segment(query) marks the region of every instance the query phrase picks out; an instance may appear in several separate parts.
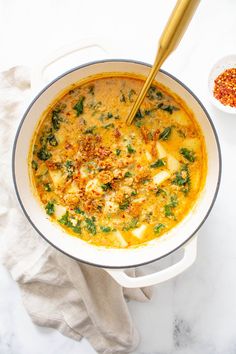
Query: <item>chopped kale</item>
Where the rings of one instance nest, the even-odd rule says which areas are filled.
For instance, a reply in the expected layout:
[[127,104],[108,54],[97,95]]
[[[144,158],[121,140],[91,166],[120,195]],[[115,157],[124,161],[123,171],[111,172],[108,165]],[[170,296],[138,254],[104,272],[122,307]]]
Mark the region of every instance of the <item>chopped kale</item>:
[[69,213],[67,210],[66,213],[58,220],[60,224],[61,223],[62,225],[69,226],[67,227],[73,226],[73,225],[69,219]]
[[107,226],[100,226],[101,231],[104,233],[108,233],[112,231],[111,227]]
[[49,159],[52,155],[46,148],[47,147],[41,147],[39,151],[37,152],[37,156],[40,160],[45,161]]
[[182,188],[180,189],[185,195],[189,192],[191,183],[191,181],[188,166],[187,164],[183,164],[180,171],[178,171],[175,173],[175,177],[172,181],[172,184],[174,184],[180,187]]
[[167,196],[167,194],[165,190],[161,188],[158,188],[155,193],[157,194],[155,195],[160,195]]
[[119,205],[119,209],[121,210],[125,210],[129,207],[130,203],[131,202],[127,199],[125,200]]
[[66,213],[58,220],[61,224],[66,226],[70,228],[73,232],[78,233],[80,234],[81,232],[81,227],[80,225],[81,223],[78,219],[76,224],[75,226],[69,218],[69,213],[67,210]]
[[119,156],[121,152],[121,150],[120,149],[116,149],[115,152],[117,156]]
[[46,213],[51,216],[52,215],[54,214],[55,210],[55,206],[53,202],[48,202],[46,206],[45,207]]
[[144,125],[144,122],[140,120],[136,121],[138,120],[135,121],[135,126],[139,128],[142,128],[140,127]]
[[90,218],[85,218],[86,228],[90,234],[91,233],[93,235],[95,235],[97,232],[96,228],[95,219],[94,217]]
[[172,129],[171,127],[166,127],[159,136],[159,140],[161,140],[165,141],[169,139]]
[[114,128],[114,124],[113,123],[109,123],[111,124],[108,124],[104,126],[102,127],[106,129],[113,128]]
[[78,101],[74,106],[73,108],[76,112],[77,116],[80,116],[83,112],[84,108],[84,104],[83,103],[85,99],[85,97],[83,96],[81,96]]
[[44,184],[44,190],[48,192],[50,192],[52,190],[50,185],[51,184],[48,183]]
[[139,108],[135,116],[135,118],[140,119],[142,119],[144,116]]
[[173,210],[178,204],[178,200],[176,195],[172,195],[170,198],[170,200],[169,204],[168,204],[164,206],[165,216],[168,217],[174,216]]
[[168,217],[174,216],[174,214],[172,210],[172,209],[169,204],[164,206],[165,216]]
[[112,186],[110,182],[109,182],[105,184],[100,185],[102,186],[100,187],[104,190],[102,191],[112,190]]
[[38,168],[38,164],[37,161],[33,160],[32,160],[31,164],[33,169],[34,169],[36,172]]
[[171,114],[174,112],[172,111],[176,111],[180,109],[179,108],[175,106],[171,105],[166,105],[163,103],[159,103],[157,106],[157,108],[167,112]]
[[184,156],[184,158],[188,160],[190,162],[194,162],[195,160],[195,152],[190,150],[186,148],[181,148],[180,150],[180,154]]
[[151,86],[148,91],[147,95],[148,99],[152,100],[157,99],[159,100],[163,98],[163,96],[162,92],[158,91],[156,87],[155,86]]
[[165,225],[161,223],[159,223],[155,225],[153,229],[155,234],[156,232],[158,234],[164,227],[165,229]]
[[134,101],[133,96],[134,95],[136,94],[135,90],[131,89],[130,90],[128,94],[129,101],[132,102]]
[[47,140],[51,146],[57,146],[58,144],[58,142],[54,134],[50,134],[49,136],[48,134]]
[[152,168],[157,168],[162,167],[166,165],[165,161],[162,159],[158,159],[158,160],[149,166]]
[[126,178],[133,176],[132,175],[132,173],[128,171],[124,174],[125,179]]
[[80,234],[81,234],[81,224],[80,226],[81,222],[78,220],[76,224],[76,225],[71,224],[73,225],[69,227],[71,228],[73,232]]
[[129,223],[125,223],[122,229],[125,231],[130,231],[128,230],[132,229],[136,228],[139,221],[139,219],[137,218],[132,218],[132,219]]
[[137,151],[129,144],[128,143],[127,148],[128,153],[131,153],[129,154],[134,153]]
[[126,100],[126,99],[124,94],[121,90],[120,101],[120,102],[124,102],[125,104]]
[[72,161],[68,160],[65,162],[65,166],[67,173],[67,178],[71,178],[73,176],[74,170],[74,166]]
[[94,134],[94,132],[97,127],[98,126],[93,126],[88,128],[82,133],[85,134]]
[[56,131],[60,129],[60,124],[61,126],[62,119],[59,115],[60,111],[61,112],[60,108],[59,110],[55,110],[55,108],[52,112],[52,117],[51,119],[53,128],[55,129],[53,130],[57,130]]
[[109,119],[113,117],[113,114],[110,112],[107,113],[107,118]]
[[79,208],[81,207],[76,207],[74,210],[75,213],[83,215],[86,213],[84,211]]

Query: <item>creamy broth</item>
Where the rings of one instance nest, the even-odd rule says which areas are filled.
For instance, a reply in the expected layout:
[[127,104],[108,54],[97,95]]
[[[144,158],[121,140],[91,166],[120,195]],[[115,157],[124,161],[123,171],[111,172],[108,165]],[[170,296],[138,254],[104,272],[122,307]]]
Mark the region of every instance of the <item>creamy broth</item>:
[[172,228],[186,216],[196,201],[205,180],[206,170],[206,156],[204,140],[199,126],[191,113],[179,98],[157,83],[151,87],[135,118],[132,126],[128,127],[125,122],[128,113],[143,84],[143,80],[135,77],[113,75],[109,77],[92,78],[89,82],[75,85],[53,103],[41,119],[38,127],[35,132],[29,158],[30,173],[35,190],[47,214],[70,234],[95,245],[111,247],[133,247],[160,236]]

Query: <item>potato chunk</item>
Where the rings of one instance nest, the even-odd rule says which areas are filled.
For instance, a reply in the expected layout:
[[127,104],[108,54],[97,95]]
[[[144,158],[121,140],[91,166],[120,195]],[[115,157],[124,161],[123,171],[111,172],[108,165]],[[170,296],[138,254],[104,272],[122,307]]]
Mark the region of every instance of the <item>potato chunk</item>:
[[165,170],[162,171],[157,174],[155,176],[154,174],[153,181],[156,185],[160,185],[162,183],[167,179],[170,178],[170,174],[171,175],[169,171]]

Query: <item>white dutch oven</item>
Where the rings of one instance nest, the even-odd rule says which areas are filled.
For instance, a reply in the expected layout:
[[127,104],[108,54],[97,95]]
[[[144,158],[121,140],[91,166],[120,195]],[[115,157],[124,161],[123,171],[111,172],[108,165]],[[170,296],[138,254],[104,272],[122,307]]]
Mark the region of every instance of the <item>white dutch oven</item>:
[[[93,246],[77,238],[69,236],[60,228],[48,220],[43,209],[33,195],[28,174],[27,158],[32,136],[38,121],[42,113],[59,93],[74,83],[89,76],[101,73],[118,72],[139,74],[147,77],[150,69],[149,65],[141,62],[122,60],[106,60],[86,64],[75,68],[58,77],[42,90],[35,98],[26,111],[21,122],[16,135],[13,152],[13,176],[16,192],[21,206],[27,218],[40,235],[53,246],[70,257],[85,263],[104,268],[117,282],[126,287],[139,287],[157,284],[173,277],[185,270],[194,262],[196,255],[197,238],[196,233],[206,219],[214,203],[219,188],[221,169],[221,158],[218,140],[213,124],[208,114],[199,100],[187,87],[174,77],[166,72],[160,71],[156,77],[157,81],[168,87],[185,101],[196,117],[204,133],[208,157],[208,171],[205,186],[194,208],[181,223],[160,238],[150,241],[147,245],[132,249],[109,249]],[[181,247],[185,250],[183,258],[177,263],[168,268],[155,273],[135,278],[130,277],[124,272],[124,268],[137,267],[152,262],[168,255]]]

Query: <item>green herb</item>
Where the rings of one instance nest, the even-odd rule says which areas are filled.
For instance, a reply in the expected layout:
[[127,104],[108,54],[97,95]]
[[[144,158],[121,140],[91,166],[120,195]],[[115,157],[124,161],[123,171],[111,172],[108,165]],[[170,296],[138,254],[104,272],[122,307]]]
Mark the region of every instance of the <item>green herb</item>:
[[133,95],[136,94],[135,90],[131,89],[128,94],[129,101],[131,102],[135,101],[133,99]]
[[156,92],[157,99],[159,99],[159,100],[163,98],[163,93],[159,91]]
[[156,191],[156,195],[158,195],[162,194],[163,196],[167,196],[167,194],[165,190],[161,188],[158,188]]
[[135,116],[135,118],[142,119],[144,116],[139,108]]
[[149,166],[152,168],[158,168],[164,166],[165,166],[166,163],[165,162],[163,159],[158,159],[158,160]]
[[83,96],[81,96],[78,101],[74,106],[73,109],[77,111],[76,112],[77,116],[80,116],[83,112],[84,108],[84,104],[83,103],[85,99],[85,97]]
[[85,219],[86,227],[89,233],[90,233],[94,235],[97,233],[96,227],[95,222],[94,224],[95,218],[93,217],[91,218],[87,218]]
[[120,211],[121,210],[125,210],[129,207],[130,203],[131,202],[127,199],[128,200],[124,200],[119,206]]
[[76,207],[74,210],[75,213],[83,215],[86,213],[84,211],[79,208],[81,207]]
[[71,178],[73,175],[74,169],[73,162],[68,160],[67,160],[65,164],[66,169],[67,173],[67,178]]
[[115,152],[117,156],[119,156],[121,152],[121,150],[120,149],[116,149]]
[[159,103],[157,106],[157,108],[167,112],[171,114],[174,112],[172,111],[176,111],[180,109],[179,108],[175,106],[171,105],[166,105],[162,103]]
[[142,125],[143,127],[144,123],[144,122],[140,120],[136,121],[135,122],[135,126],[139,128],[141,128]]
[[145,185],[149,183],[151,180],[150,178],[145,178],[141,180],[141,183]]
[[81,223],[78,219],[76,224],[75,226],[69,218],[69,213],[67,210],[66,213],[58,220],[61,224],[66,226],[70,228],[73,232],[78,233],[80,234],[81,232],[81,227],[80,225]]
[[165,225],[161,223],[158,223],[158,224],[154,226],[153,231],[154,229],[154,233],[159,233],[164,227],[165,229]]
[[41,147],[37,154],[37,156],[40,160],[45,161],[49,159],[52,155],[46,148],[47,147]]
[[77,225],[73,225],[72,223],[72,226],[69,227],[71,228],[73,232],[80,234],[81,234],[81,225],[80,227],[81,222],[78,220],[76,224]]
[[58,143],[54,134],[50,134],[49,136],[48,134],[47,140],[51,146],[57,146],[58,144]]
[[169,139],[172,129],[171,127],[166,127],[159,136],[159,140],[161,140],[165,141]]
[[104,190],[102,191],[112,190],[112,186],[110,182],[109,182],[105,184],[100,185],[102,186],[100,187]]
[[128,230],[132,229],[136,228],[139,221],[139,219],[137,218],[133,218],[129,223],[125,223],[122,229],[125,231],[130,231]]
[[178,200],[176,195],[172,195],[170,198],[170,200],[169,204],[168,204],[164,206],[165,216],[168,217],[174,216],[173,210],[178,204]]
[[33,160],[32,160],[31,164],[33,169],[34,169],[36,172],[38,168],[38,164],[37,161]]
[[50,192],[52,190],[50,185],[51,184],[48,183],[44,184],[44,190],[48,192]]
[[112,231],[111,227],[107,226],[100,226],[101,231],[105,233],[108,233]]
[[46,213],[51,216],[52,215],[53,215],[55,211],[55,207],[53,202],[48,202],[46,206],[45,207]]
[[174,215],[171,207],[169,206],[171,205],[166,205],[164,206],[165,216],[168,217],[173,216]]
[[67,210],[66,213],[58,220],[62,225],[69,226],[73,225],[69,219],[69,213]]
[[178,204],[178,200],[176,195],[172,195],[170,198],[170,202],[169,205],[171,208],[175,208]]
[[172,184],[182,187],[181,190],[185,195],[189,192],[191,183],[189,171],[188,166],[187,164],[183,164],[180,171],[177,172],[176,171],[174,181],[173,179]]
[[148,91],[147,95],[148,99],[152,100],[156,99],[160,99],[159,100],[163,98],[163,96],[162,92],[158,91],[156,87],[155,86],[151,86]]
[[134,153],[137,151],[129,144],[128,143],[127,148],[128,153],[131,153],[129,154]]
[[110,112],[107,113],[107,118],[109,119],[113,117],[113,114]]
[[186,159],[190,162],[194,162],[195,160],[195,152],[193,151],[188,150],[190,149],[185,148],[181,148],[180,151],[180,155],[181,153],[184,157]]
[[113,128],[114,128],[114,124],[113,123],[109,123],[111,124],[108,124],[104,126],[102,127],[106,129]]
[[151,114],[152,110],[146,110],[145,109],[144,114],[149,116]]
[[94,134],[94,130],[98,127],[97,126],[94,126],[90,127],[83,132],[83,134]]
[[55,131],[56,129],[56,131],[60,129],[60,125],[62,121],[62,119],[59,115],[59,113],[62,111],[59,109],[54,109],[52,112],[52,116],[51,121],[52,119],[52,125],[54,129]]
[[126,178],[133,176],[132,175],[132,173],[128,171],[124,174],[125,179]]
[[131,196],[136,196],[137,194],[137,190],[134,190],[131,192]]

